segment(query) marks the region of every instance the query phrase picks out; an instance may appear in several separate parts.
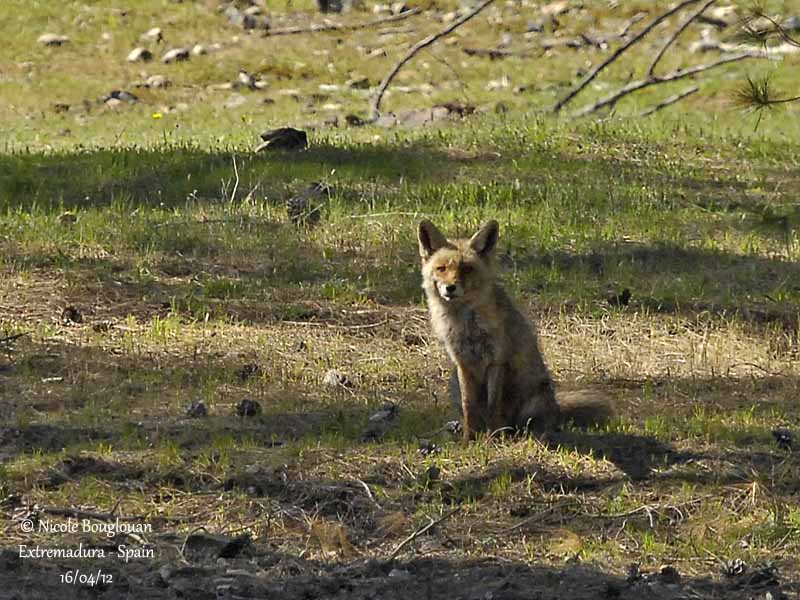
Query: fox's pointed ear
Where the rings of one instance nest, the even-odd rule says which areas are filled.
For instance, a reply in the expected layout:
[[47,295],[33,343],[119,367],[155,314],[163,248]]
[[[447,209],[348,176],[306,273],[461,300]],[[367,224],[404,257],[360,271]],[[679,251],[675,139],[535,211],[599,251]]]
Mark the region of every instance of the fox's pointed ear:
[[497,244],[499,236],[499,225],[497,221],[491,220],[484,224],[477,233],[474,234],[470,240],[470,247],[481,256],[486,256],[492,253]]
[[440,248],[447,245],[447,241],[445,237],[433,223],[427,220],[424,220],[419,223],[418,234],[420,256],[424,259],[428,258]]

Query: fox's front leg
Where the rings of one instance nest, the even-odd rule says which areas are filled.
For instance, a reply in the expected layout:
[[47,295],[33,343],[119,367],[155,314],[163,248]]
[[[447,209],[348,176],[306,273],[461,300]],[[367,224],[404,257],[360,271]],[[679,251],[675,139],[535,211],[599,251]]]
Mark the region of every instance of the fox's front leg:
[[478,428],[481,420],[480,394],[479,385],[472,373],[462,365],[458,364],[456,368],[460,391],[462,411],[462,430],[464,439],[469,441]]
[[503,402],[503,369],[501,365],[491,364],[487,370],[487,414],[490,427],[493,430],[501,429],[510,425],[507,421],[506,408]]

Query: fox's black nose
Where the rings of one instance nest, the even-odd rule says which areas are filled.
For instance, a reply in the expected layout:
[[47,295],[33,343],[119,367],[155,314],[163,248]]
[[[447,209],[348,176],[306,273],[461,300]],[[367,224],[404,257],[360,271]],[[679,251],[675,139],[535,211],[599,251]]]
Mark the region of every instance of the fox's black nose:
[[452,285],[447,285],[445,289],[448,294],[452,294],[456,291],[457,287],[458,286],[454,285],[450,284]]

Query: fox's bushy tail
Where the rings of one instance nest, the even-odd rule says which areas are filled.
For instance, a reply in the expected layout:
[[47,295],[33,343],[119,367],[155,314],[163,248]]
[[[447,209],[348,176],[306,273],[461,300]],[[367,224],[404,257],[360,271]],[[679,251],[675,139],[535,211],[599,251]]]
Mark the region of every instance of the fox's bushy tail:
[[579,427],[585,427],[602,425],[608,422],[614,417],[615,413],[611,399],[604,393],[598,390],[590,389],[571,391],[560,391],[556,394],[562,420],[566,423],[571,423]]

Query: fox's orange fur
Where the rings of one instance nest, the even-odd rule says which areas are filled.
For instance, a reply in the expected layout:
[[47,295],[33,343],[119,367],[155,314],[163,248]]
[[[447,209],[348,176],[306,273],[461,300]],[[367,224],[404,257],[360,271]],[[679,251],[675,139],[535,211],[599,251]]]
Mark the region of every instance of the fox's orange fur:
[[[553,383],[541,353],[533,324],[524,317],[496,279],[494,267],[494,253],[500,232],[497,221],[489,221],[469,239],[448,240],[429,220],[420,222],[418,233],[423,279],[433,330],[445,347],[454,365],[450,383],[450,398],[463,414],[462,427],[465,438],[470,438],[476,431],[509,428],[543,431],[554,428],[565,415],[556,399]],[[597,413],[592,404],[579,397],[574,408],[579,412]],[[598,405],[600,414],[606,410]]]

